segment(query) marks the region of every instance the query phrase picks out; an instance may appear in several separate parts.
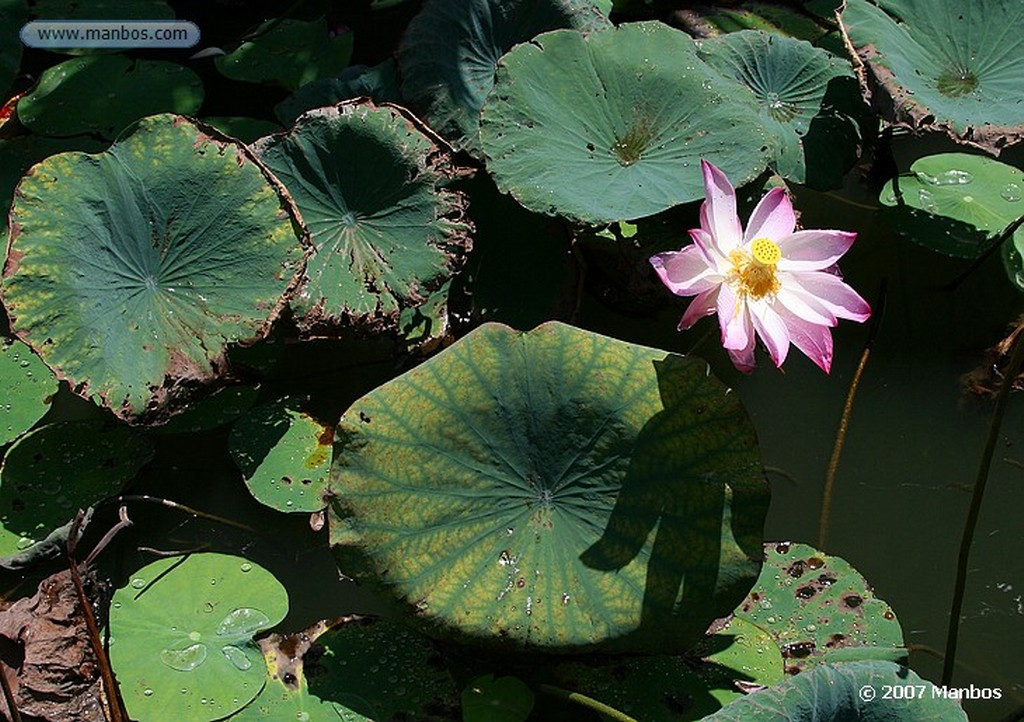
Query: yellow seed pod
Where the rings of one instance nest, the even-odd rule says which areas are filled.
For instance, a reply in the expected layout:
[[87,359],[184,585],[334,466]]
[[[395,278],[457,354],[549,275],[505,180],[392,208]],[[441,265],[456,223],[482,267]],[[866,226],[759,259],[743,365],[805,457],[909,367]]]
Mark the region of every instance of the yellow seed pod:
[[754,240],[751,245],[751,251],[753,259],[760,264],[774,266],[782,257],[781,251],[778,245],[769,239],[761,237]]

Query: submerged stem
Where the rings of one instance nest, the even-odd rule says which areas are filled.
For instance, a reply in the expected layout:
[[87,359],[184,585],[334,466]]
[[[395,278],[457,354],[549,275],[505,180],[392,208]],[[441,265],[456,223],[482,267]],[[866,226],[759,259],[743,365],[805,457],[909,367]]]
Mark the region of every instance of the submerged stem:
[[539,689],[545,693],[563,700],[575,703],[599,713],[607,718],[616,722],[638,722],[635,719],[616,709],[585,695],[548,684],[540,684]]
[[1024,362],[1024,333],[1020,333],[1014,342],[1009,363],[996,398],[985,446],[981,458],[961,541],[947,635],[944,663],[941,684],[947,686],[951,684],[954,668],[961,611],[965,593],[970,552],[991,464],[1010,392]]
[[863,371],[867,363],[884,309],[886,293],[886,284],[884,278],[875,309],[871,327],[859,363],[849,387],[832,452],[827,469],[824,485],[817,543],[817,549],[824,551],[828,537],[832,500],[839,462],[844,444],[855,397]]

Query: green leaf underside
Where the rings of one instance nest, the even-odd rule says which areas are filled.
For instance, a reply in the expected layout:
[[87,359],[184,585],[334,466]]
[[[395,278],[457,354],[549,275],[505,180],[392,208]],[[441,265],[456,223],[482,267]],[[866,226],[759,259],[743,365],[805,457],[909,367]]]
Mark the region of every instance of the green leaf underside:
[[199,721],[221,719],[240,709],[258,694],[266,681],[266,665],[260,649],[252,642],[253,635],[282,621],[288,610],[287,591],[268,571],[240,557],[211,553],[161,559],[132,574],[128,584],[114,592],[110,613],[111,642],[110,657],[129,715],[138,720],[174,719]]
[[[938,689],[909,669],[886,661],[860,661],[818,667],[736,701],[717,713],[704,718],[703,722],[749,722],[753,720],[799,722],[818,722],[822,720],[856,720],[863,722],[967,722],[967,717],[957,701],[943,698]],[[914,699],[883,699],[886,688],[914,689]],[[862,689],[871,688],[876,695],[866,700]]]
[[544,34],[510,51],[499,64],[495,86],[482,110],[481,140],[489,168],[499,186],[533,211],[563,215],[594,224],[644,217],[704,196],[699,159],[704,158],[718,165],[738,187],[763,171],[774,151],[773,141],[759,119],[749,92],[699,61],[691,38],[661,23],[644,22],[584,35],[573,31],[556,31]]
[[480,641],[562,651],[591,647],[680,652],[701,636],[712,619],[726,615],[747,591],[758,569],[759,539],[767,498],[752,428],[736,398],[710,376],[704,364],[550,322],[524,335],[497,324],[485,324],[454,346],[359,400],[342,417],[334,452],[332,540],[343,571],[362,577],[377,573],[388,590],[414,607],[423,623],[443,635],[467,636]]
[[123,426],[93,421],[67,421],[43,426],[20,438],[5,455],[0,473],[0,558],[24,552],[73,519],[78,509],[86,509],[102,499],[117,493],[153,455],[153,446],[147,439]]
[[698,42],[698,54],[709,65],[750,89],[754,96],[760,119],[767,130],[775,136],[773,165],[778,173],[788,180],[817,187],[839,187],[843,174],[856,162],[859,133],[856,122],[841,109],[854,110],[861,104],[859,87],[849,64],[804,41],[752,30],[729,33],[721,37]]
[[338,75],[346,66],[353,50],[353,35],[349,31],[331,38],[325,18],[308,21],[285,18],[270,20],[258,29],[254,38],[227,55],[215,58],[215,65],[221,73],[231,79],[256,83],[272,82],[292,90],[318,79]]
[[324,507],[328,480],[333,431],[298,409],[298,402],[294,399],[284,398],[252,410],[236,423],[231,432],[229,448],[233,458],[241,470],[250,493],[261,503],[282,512],[316,512]]
[[500,57],[519,43],[525,42],[542,32],[562,28],[586,31],[609,26],[608,20],[595,9],[595,3],[587,0],[433,0],[411,21],[398,51],[398,60],[403,94],[433,128],[460,149],[479,150],[478,130],[480,110],[494,83],[494,73]]
[[766,544],[766,560],[757,583],[736,611],[736,616],[754,623],[771,634],[782,652],[788,672],[803,671],[828,661],[887,658],[891,660],[904,657],[902,630],[889,605],[875,597],[863,577],[841,558],[822,554],[808,545],[787,543]]
[[[888,217],[900,233],[908,234],[917,242],[945,255],[970,258],[977,257],[988,249],[992,241],[1011,223],[1024,213],[1024,173],[1019,169],[986,157],[961,153],[945,153],[920,158],[911,165],[910,174],[888,181],[881,192],[880,199]],[[1013,243],[1024,247],[1024,229],[1017,229]]]
[[66,136],[85,133],[99,134],[108,139],[114,138],[130,123],[144,116],[167,112],[186,114],[194,113],[203,101],[203,88],[200,78],[186,67],[162,61],[133,60],[120,55],[91,55],[65,61],[43,72],[37,86],[17,103],[18,119],[33,132],[48,136]]
[[845,33],[868,65],[876,81],[892,99],[893,120],[914,125],[934,125],[948,129],[954,137],[980,145],[993,151],[1024,136],[1024,85],[1020,81],[1020,69],[1024,63],[1024,6],[1016,0],[980,0],[966,4],[955,0],[879,0],[874,4],[865,0],[848,0],[842,15]]
[[290,192],[310,231],[316,251],[307,264],[308,284],[291,304],[305,327],[341,323],[344,319],[397,321],[399,309],[424,303],[430,291],[442,285],[461,261],[463,246],[469,245],[461,219],[461,199],[455,194],[440,188],[446,181],[438,148],[394,108],[374,108],[366,103],[314,110],[302,117],[288,135],[269,137],[256,146],[258,153]]
[[398,84],[397,71],[395,61],[390,58],[373,67],[361,66],[349,66],[338,77],[322,78],[299,88],[290,96],[276,105],[274,109],[277,116],[284,125],[292,126],[301,114],[311,109],[336,104],[341,101],[362,97],[369,97],[375,104],[390,103],[402,104],[402,98]]
[[560,686],[583,693],[645,722],[676,722],[681,719],[680,710],[685,709],[687,719],[698,719],[744,696],[736,682],[769,686],[784,679],[782,659],[777,646],[767,632],[746,621],[732,618],[724,628],[707,638],[686,656],[647,656],[627,657],[596,663],[571,662],[559,665],[557,671]]
[[183,118],[164,115],[147,118],[102,154],[62,153],[37,164],[20,183],[11,216],[13,229],[4,297],[16,333],[30,344],[55,371],[100,399],[119,415],[130,419],[164,404],[173,384],[183,380],[209,380],[227,343],[260,337],[302,261],[302,251],[283,203],[272,186],[238,146],[209,137]]
[[57,390],[57,383],[52,373],[30,349],[22,343],[11,339],[0,338],[0,446],[10,443],[27,430],[46,413],[49,407],[49,400]]

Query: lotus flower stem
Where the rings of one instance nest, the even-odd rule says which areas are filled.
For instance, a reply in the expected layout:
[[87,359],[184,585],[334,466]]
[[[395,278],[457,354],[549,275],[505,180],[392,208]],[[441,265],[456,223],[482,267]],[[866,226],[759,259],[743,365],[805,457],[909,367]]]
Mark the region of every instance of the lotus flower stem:
[[545,693],[563,700],[575,703],[599,713],[607,718],[616,722],[638,722],[635,719],[616,709],[585,695],[548,684],[540,684],[539,689]]
[[817,543],[817,548],[824,552],[828,536],[832,499],[839,463],[857,390],[862,373],[867,363],[884,309],[886,293],[886,284],[884,278],[875,306],[876,310],[860,360],[849,387],[833,449],[828,465],[824,484]]
[[985,445],[979,465],[961,541],[947,635],[944,663],[941,684],[947,686],[951,684],[954,669],[960,619],[967,578],[968,566],[973,538],[979,515],[990,468],[1006,407],[1013,384],[1024,364],[1024,333],[1020,333],[1014,342],[1009,363],[1004,375],[1003,382],[997,394]]

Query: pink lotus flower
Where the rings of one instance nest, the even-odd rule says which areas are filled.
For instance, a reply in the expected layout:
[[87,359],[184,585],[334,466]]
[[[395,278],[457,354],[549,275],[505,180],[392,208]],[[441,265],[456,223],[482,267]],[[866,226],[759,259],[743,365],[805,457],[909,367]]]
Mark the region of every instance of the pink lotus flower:
[[856,233],[832,230],[795,230],[796,220],[791,202],[782,188],[773,188],[762,198],[751,215],[745,232],[736,213],[736,192],[722,171],[706,161],[702,161],[706,197],[700,212],[701,228],[689,230],[693,243],[679,251],[659,253],[649,259],[662,282],[677,296],[695,296],[682,317],[678,330],[688,329],[703,316],[718,313],[723,345],[737,368],[748,373],[754,369],[755,334],[762,339],[776,367],[783,364],[791,342],[827,373],[833,360],[833,346],[830,328],[837,325],[839,317],[862,322],[870,316],[870,307],[855,291],[841,280],[833,266],[853,243]]

